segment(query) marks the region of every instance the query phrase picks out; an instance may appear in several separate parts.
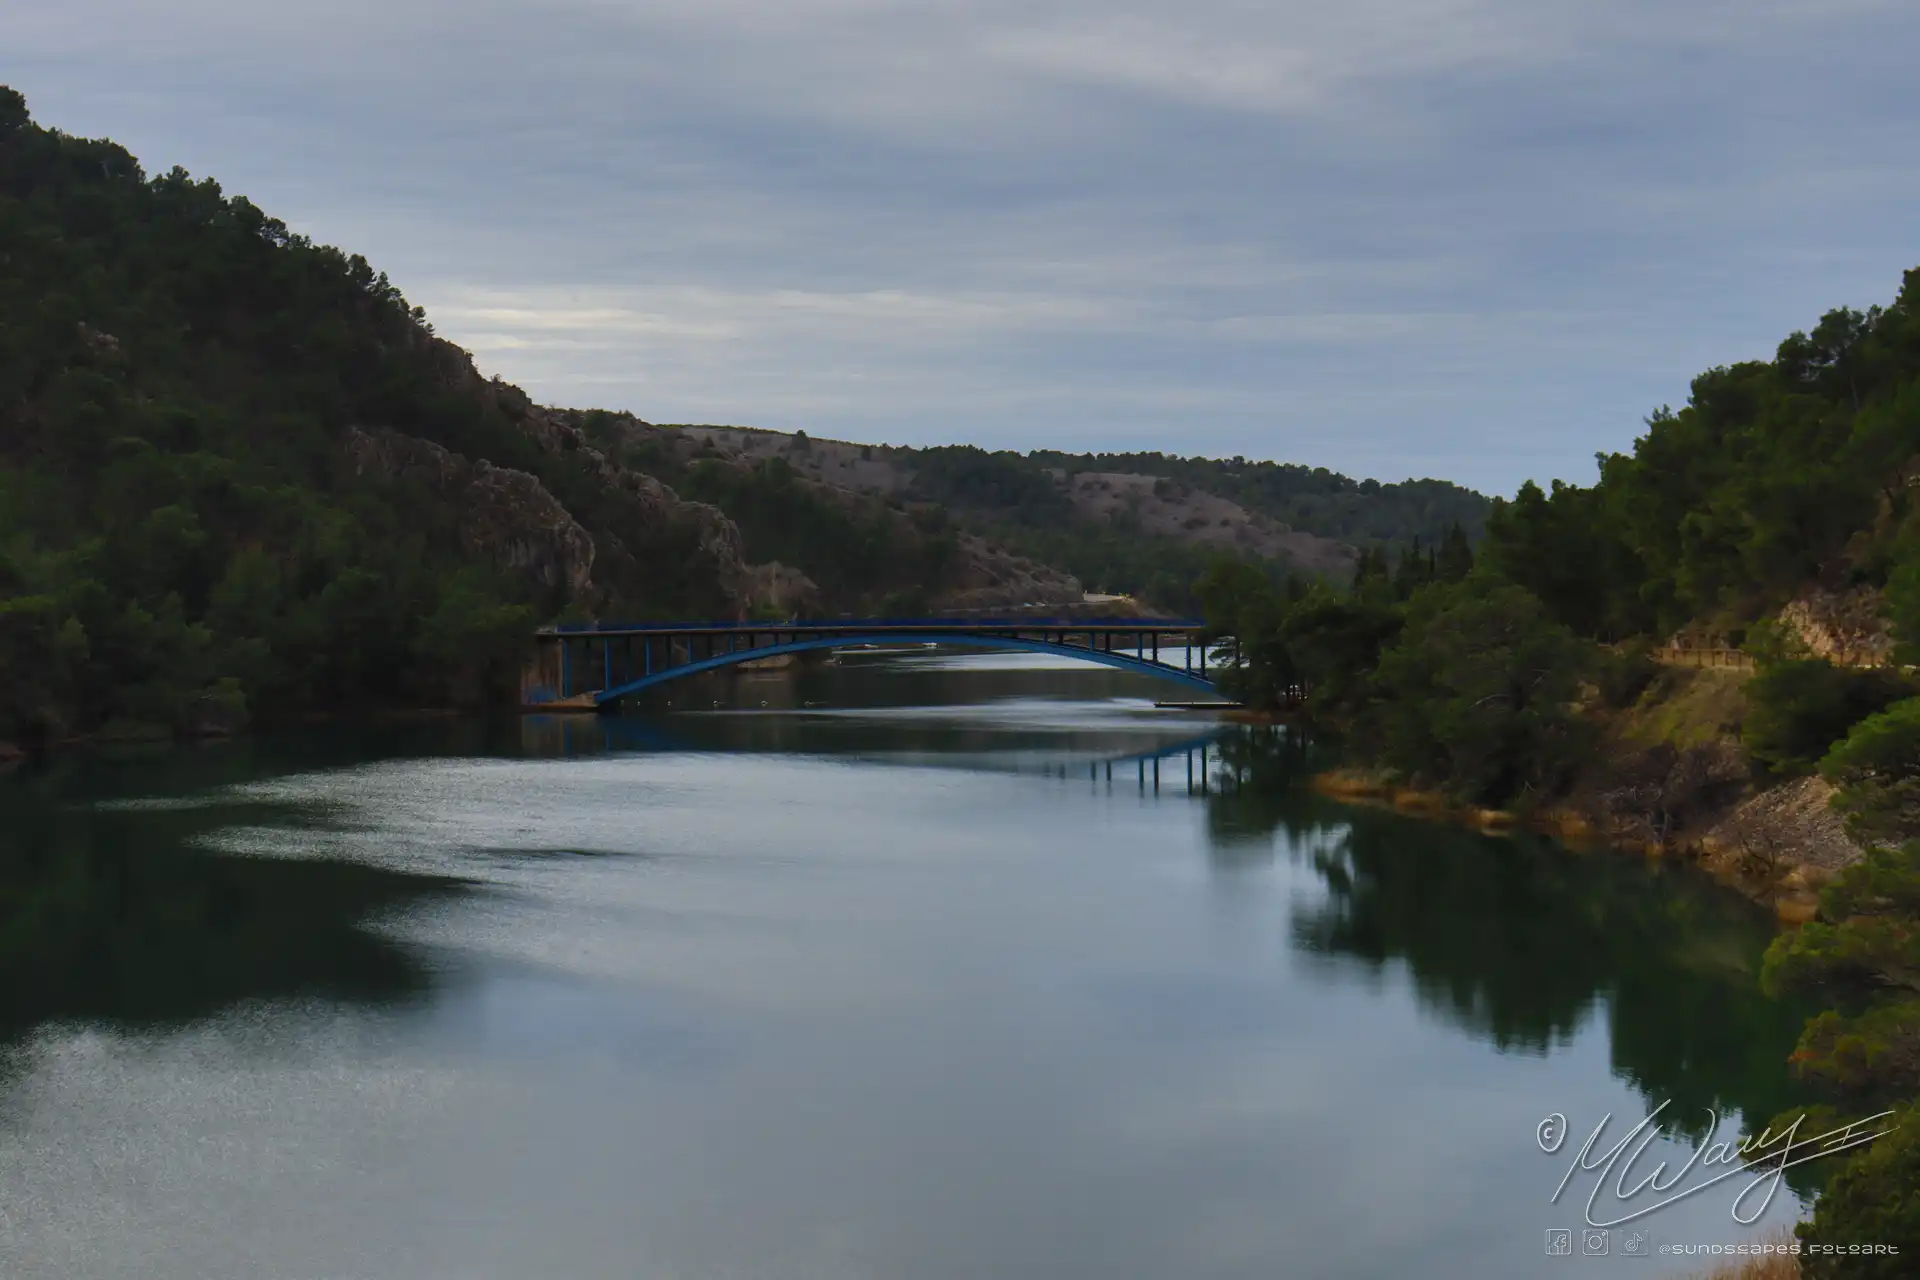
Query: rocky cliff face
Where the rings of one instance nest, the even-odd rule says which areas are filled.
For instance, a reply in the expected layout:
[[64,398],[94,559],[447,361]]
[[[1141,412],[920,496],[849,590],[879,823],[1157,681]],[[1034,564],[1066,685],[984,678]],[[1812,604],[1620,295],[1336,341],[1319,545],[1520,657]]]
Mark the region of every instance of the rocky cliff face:
[[619,464],[593,445],[580,427],[580,413],[538,406],[519,388],[496,378],[482,378],[466,350],[433,338],[435,359],[449,389],[489,402],[511,420],[542,451],[581,473],[595,489],[592,512],[575,512],[590,527],[599,549],[600,577],[611,607],[641,608],[657,591],[666,568],[710,584],[709,598],[687,607],[739,617],[754,605],[752,579],[737,526],[714,506],[685,500],[657,479]]
[[453,513],[457,534],[466,548],[502,571],[525,574],[550,591],[563,591],[570,600],[596,601],[600,594],[592,576],[596,550],[592,537],[533,475],[462,457],[430,442],[390,431],[351,429],[344,445],[354,472],[359,476],[420,486],[446,503]]
[[[787,464],[795,482],[820,499],[865,519],[877,518],[890,526],[889,536],[897,545],[912,546],[932,536],[896,488],[875,481],[878,474],[894,475],[890,462],[853,461],[864,448],[822,441],[818,458],[803,438],[780,433],[723,428],[662,428],[625,414],[583,414],[572,411],[532,409],[559,448],[592,450],[585,424],[597,418],[596,435],[612,452],[645,451],[677,468],[703,462],[750,470],[777,458]],[[890,582],[884,589],[924,591],[928,607],[938,610],[1000,609],[1033,604],[1079,604],[1083,594],[1077,578],[1015,554],[974,534],[957,530],[955,551],[934,581]],[[858,602],[831,599],[797,569],[780,565],[778,574],[757,570],[748,591],[756,606],[784,613],[796,601],[800,612],[854,608]]]
[[[749,468],[763,459],[730,437],[712,442],[703,433],[662,430],[626,414],[591,413],[540,406],[515,385],[481,376],[463,349],[423,333],[440,380],[451,393],[483,402],[506,419],[555,466],[541,466],[541,477],[460,455],[426,441],[374,427],[353,432],[346,447],[356,473],[422,485],[449,504],[464,547],[504,570],[523,574],[597,616],[610,618],[669,612],[738,618],[756,612],[796,616],[852,607],[831,598],[803,570],[779,562],[749,565],[739,527],[718,507],[684,499],[667,483],[622,461],[644,457],[631,447],[650,442],[673,451],[682,466],[696,457]],[[1077,579],[963,532],[938,582],[902,584],[926,590],[930,607],[959,610],[1079,604],[1083,593]],[[798,480],[825,500],[890,521],[900,544],[911,545],[928,535],[900,499],[800,467]],[[700,583],[704,593],[688,598],[686,583]]]
[[1781,624],[1814,654],[1838,665],[1875,666],[1891,661],[1893,642],[1888,623],[1882,613],[1882,594],[1871,588],[1858,588],[1844,593],[1813,589],[1787,605],[1780,614]]
[[1206,547],[1244,558],[1273,559],[1310,573],[1350,579],[1358,556],[1355,547],[1294,529],[1220,496],[1155,476],[1139,474],[1082,472],[1060,480],[1078,512],[1099,522],[1128,521],[1144,533]]
[[970,534],[962,534],[951,586],[932,600],[936,611],[1007,608],[1029,605],[1080,604],[1085,596],[1080,581],[1055,569],[1009,553]]
[[425,335],[445,388],[494,407],[554,464],[540,468],[549,479],[451,451],[435,443],[377,427],[354,429],[344,445],[356,475],[419,485],[447,506],[461,547],[503,571],[527,575],[555,600],[609,620],[671,613],[738,619],[757,609],[791,613],[818,607],[818,590],[804,574],[783,565],[749,566],[738,527],[722,511],[708,504],[688,501],[656,478],[620,464],[592,445],[579,424],[580,414],[538,406],[516,386],[480,377],[465,350]]

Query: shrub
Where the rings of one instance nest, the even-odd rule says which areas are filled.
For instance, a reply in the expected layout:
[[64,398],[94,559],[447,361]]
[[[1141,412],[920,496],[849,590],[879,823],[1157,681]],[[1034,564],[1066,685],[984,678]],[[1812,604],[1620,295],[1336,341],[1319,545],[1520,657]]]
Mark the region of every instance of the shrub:
[[1380,699],[1375,726],[1385,760],[1401,772],[1473,803],[1498,807],[1535,801],[1564,787],[1585,745],[1585,728],[1570,705],[1588,671],[1593,647],[1547,617],[1537,598],[1521,588],[1493,577],[1422,588],[1408,605],[1405,628],[1380,657],[1374,684]]
[[1920,697],[1899,702],[1857,723],[1820,763],[1821,774],[1840,789],[1835,805],[1848,813],[1848,831],[1864,843],[1891,842],[1920,838]]
[[1804,1242],[1845,1246],[1868,1244],[1891,1246],[1899,1251],[1893,1256],[1802,1256],[1803,1275],[1818,1280],[1845,1277],[1849,1280],[1904,1280],[1914,1274],[1920,1251],[1920,1109],[1910,1108],[1875,1124],[1899,1126],[1867,1146],[1836,1174],[1816,1203],[1813,1218],[1796,1229]]
[[1833,745],[1857,723],[1915,692],[1910,679],[1887,669],[1842,668],[1819,658],[1796,658],[1767,663],[1747,684],[1749,711],[1743,726],[1742,744],[1757,771],[1777,778],[1809,773]]
[[1632,705],[1662,671],[1660,665],[1651,655],[1651,643],[1642,637],[1603,652],[1596,663],[1595,682],[1602,701],[1608,708],[1619,709]]

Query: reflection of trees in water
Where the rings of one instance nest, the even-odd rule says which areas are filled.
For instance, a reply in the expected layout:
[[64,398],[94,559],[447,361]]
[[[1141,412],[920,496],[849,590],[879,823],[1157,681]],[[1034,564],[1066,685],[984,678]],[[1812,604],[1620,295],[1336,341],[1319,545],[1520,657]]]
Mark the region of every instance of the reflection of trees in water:
[[1793,1103],[1785,1064],[1807,1010],[1767,999],[1757,988],[1758,962],[1775,926],[1765,912],[1702,876],[1605,853],[1578,854],[1530,837],[1494,838],[1373,808],[1338,804],[1297,785],[1315,755],[1311,746],[1286,736],[1252,734],[1239,741],[1238,780],[1208,800],[1217,858],[1228,863],[1284,831],[1293,850],[1317,872],[1326,887],[1325,900],[1296,908],[1292,932],[1298,949],[1336,965],[1403,966],[1424,1005],[1508,1052],[1542,1053],[1568,1040],[1592,1012],[1603,1009],[1608,1020],[1614,1069],[1653,1104],[1671,1098],[1670,1123],[1703,1126],[1708,1106],[1761,1121]]
[[1216,743],[1208,784],[1207,826],[1216,864],[1272,858],[1275,832],[1283,832],[1296,848],[1337,818],[1339,810],[1304,785],[1313,772],[1326,766],[1327,751],[1293,728],[1280,726],[1247,728],[1224,736]]
[[257,804],[100,811],[24,788],[9,790],[0,820],[0,1041],[45,1020],[86,1020],[129,1026],[174,1024],[210,1015],[243,1000],[312,996],[378,1003],[416,998],[431,986],[430,973],[410,951],[361,927],[371,917],[459,891],[456,882],[348,864],[239,857],[197,849],[198,838],[241,822],[295,825],[304,819],[299,812]]

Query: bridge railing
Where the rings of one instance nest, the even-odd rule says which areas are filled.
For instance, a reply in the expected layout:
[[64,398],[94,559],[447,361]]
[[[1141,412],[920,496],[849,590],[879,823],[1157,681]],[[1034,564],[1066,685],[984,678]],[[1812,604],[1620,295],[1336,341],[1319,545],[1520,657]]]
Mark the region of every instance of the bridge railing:
[[788,620],[611,622],[565,623],[541,629],[540,635],[590,635],[611,632],[633,633],[700,632],[752,632],[868,630],[872,631],[945,629],[954,630],[1114,630],[1118,631],[1201,632],[1207,627],[1203,619],[1011,615],[987,616],[978,615],[950,616],[934,615],[908,618],[866,618],[852,616]]

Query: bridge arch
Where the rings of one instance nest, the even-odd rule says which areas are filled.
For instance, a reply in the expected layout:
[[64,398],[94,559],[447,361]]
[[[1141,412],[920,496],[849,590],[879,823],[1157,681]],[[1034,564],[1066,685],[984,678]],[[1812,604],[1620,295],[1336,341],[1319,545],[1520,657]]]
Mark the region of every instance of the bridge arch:
[[981,649],[1041,653],[1066,657],[1167,680],[1216,697],[1224,696],[1218,686],[1202,672],[1128,654],[1029,637],[975,634],[959,630],[949,633],[917,631],[906,637],[897,632],[845,633],[809,637],[727,652],[665,668],[593,693],[595,705],[605,709],[632,695],[684,677],[783,654],[878,645],[896,649],[904,642]]

